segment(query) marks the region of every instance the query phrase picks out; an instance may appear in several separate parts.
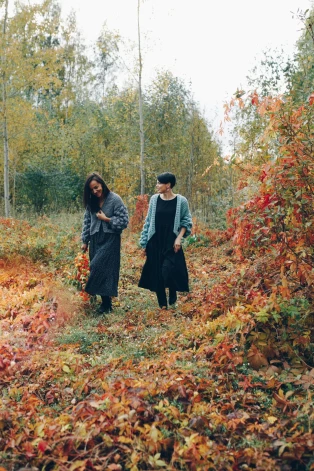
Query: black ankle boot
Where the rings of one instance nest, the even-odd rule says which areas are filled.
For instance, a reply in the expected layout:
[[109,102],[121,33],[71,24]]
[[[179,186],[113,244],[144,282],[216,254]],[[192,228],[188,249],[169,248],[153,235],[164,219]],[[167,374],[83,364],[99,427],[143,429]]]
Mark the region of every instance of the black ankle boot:
[[167,302],[166,293],[164,289],[162,290],[161,290],[156,293],[159,306],[162,309],[167,309]]
[[101,296],[102,300],[102,302],[98,309],[98,313],[108,313],[112,312],[112,306],[111,297],[107,296]]

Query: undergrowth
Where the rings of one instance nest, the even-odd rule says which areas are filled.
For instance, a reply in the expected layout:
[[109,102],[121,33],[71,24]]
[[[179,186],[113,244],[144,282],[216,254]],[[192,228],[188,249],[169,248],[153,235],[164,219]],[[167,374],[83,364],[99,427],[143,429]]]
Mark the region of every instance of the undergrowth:
[[[180,295],[177,309],[159,310],[154,294],[136,287],[144,260],[137,244],[137,236],[127,232],[123,235],[122,267],[118,298],[113,299],[114,312],[101,316],[97,314],[99,299],[82,299],[73,282],[80,268],[73,263],[79,249],[79,233],[48,221],[46,231],[57,240],[59,231],[70,243],[59,246],[52,239],[49,257],[34,263],[23,254],[24,264],[16,261],[22,255],[16,235],[0,268],[0,282],[3,296],[0,302],[1,313],[0,368],[2,397],[0,401],[1,463],[8,471],[16,471],[23,466],[54,471],[111,469],[136,471],[145,469],[194,470],[310,470],[313,448],[313,401],[314,377],[310,359],[313,345],[310,336],[311,302],[306,288],[296,291],[294,297],[286,298],[282,292],[274,293],[271,288],[279,283],[278,270],[267,257],[240,259],[226,233],[203,234],[202,244],[191,241],[185,247],[192,293]],[[22,233],[21,247],[29,244],[30,252],[39,245],[39,231],[35,226]],[[62,254],[72,262],[60,263]]]

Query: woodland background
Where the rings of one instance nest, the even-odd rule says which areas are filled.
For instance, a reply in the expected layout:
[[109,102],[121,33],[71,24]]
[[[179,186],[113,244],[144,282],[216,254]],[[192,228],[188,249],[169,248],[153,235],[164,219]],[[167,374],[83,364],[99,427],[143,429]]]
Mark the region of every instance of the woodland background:
[[[81,204],[82,185],[87,174],[94,168],[101,173],[112,189],[120,194],[131,207],[140,191],[140,147],[136,50],[129,49],[135,57],[134,70],[128,70],[119,52],[122,40],[117,32],[111,32],[105,26],[93,48],[87,49],[77,30],[75,17],[71,16],[65,21],[61,20],[60,5],[54,1],[45,1],[40,5],[28,6],[17,3],[15,15],[8,20],[6,32],[1,38],[3,80],[6,86],[6,101],[10,166],[9,173],[12,214],[29,209],[38,213],[79,209]],[[143,91],[143,110],[145,126],[145,147],[146,193],[153,193],[157,174],[169,168],[177,174],[181,191],[189,197],[193,209],[202,211],[204,218],[220,213],[221,209],[214,206],[216,195],[224,200],[224,207],[228,206],[230,198],[228,171],[225,178],[218,178],[215,168],[204,180],[202,173],[212,163],[220,159],[219,147],[208,124],[193,99],[191,91],[183,81],[165,70],[157,74],[155,80]],[[127,78],[121,83],[121,74]]]
[[[134,57],[134,69],[130,70],[119,53],[123,41],[118,32],[108,30],[105,25],[92,49],[86,47],[77,29],[74,13],[63,21],[59,2],[46,0],[40,4],[30,6],[17,2],[14,15],[3,22],[1,39],[3,119],[6,123],[5,145],[8,149],[8,174],[5,179],[8,183],[11,203],[10,214],[14,215],[27,210],[38,214],[74,210],[81,208],[82,185],[87,174],[94,168],[101,173],[112,189],[120,194],[133,211],[137,195],[141,193],[140,172],[140,127],[138,107],[138,64],[137,52],[133,45],[128,46]],[[144,193],[153,194],[157,174],[169,168],[178,176],[179,191],[188,197],[194,215],[213,227],[225,227],[225,211],[247,199],[247,192],[239,190],[237,184],[242,175],[238,167],[249,161],[259,163],[265,158],[269,159],[276,148],[276,142],[271,140],[263,147],[258,140],[266,124],[248,105],[234,113],[230,142],[230,158],[223,158],[221,146],[211,127],[192,97],[192,90],[184,81],[167,71],[158,72],[154,80],[143,92],[143,109],[145,129],[145,169],[146,185]],[[298,43],[294,57],[283,59],[284,55],[277,51],[265,51],[265,59],[250,74],[250,87],[262,96],[284,91],[296,103],[301,103],[311,92],[312,43],[303,33]],[[5,169],[2,158],[0,170],[3,181]],[[238,90],[234,96],[240,98],[242,91]]]
[[[74,15],[63,22],[58,3],[48,0],[39,5],[16,4],[15,14],[7,17],[7,1],[2,1],[1,56],[1,92],[4,158],[0,169],[4,183],[0,223],[0,470],[80,471],[161,469],[195,471],[313,471],[314,431],[314,308],[314,11],[296,13],[303,26],[294,56],[286,59],[282,51],[267,51],[261,64],[249,73],[249,90],[237,90],[225,106],[225,122],[230,132],[230,156],[224,156],[220,144],[184,82],[167,71],[158,73],[154,81],[143,90],[143,108],[146,187],[141,196],[139,89],[136,78],[141,66],[137,63],[124,83],[119,78],[125,65],[119,52],[122,38],[104,27],[91,53],[77,31]],[[192,292],[180,296],[178,309],[157,310],[155,296],[136,288],[143,262],[138,246],[138,235],[159,171],[171,170],[178,176],[178,191],[188,197],[194,219],[193,234],[184,242]],[[100,170],[111,188],[123,197],[131,213],[131,227],[123,234],[120,288],[112,313],[104,318],[95,315],[95,300],[82,291],[88,275],[88,258],[79,252],[82,188],[87,172]]]

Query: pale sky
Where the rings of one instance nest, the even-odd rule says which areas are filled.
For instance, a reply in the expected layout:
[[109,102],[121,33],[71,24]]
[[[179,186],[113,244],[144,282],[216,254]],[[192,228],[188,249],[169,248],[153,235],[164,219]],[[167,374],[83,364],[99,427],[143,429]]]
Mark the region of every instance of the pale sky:
[[[167,69],[190,84],[193,94],[201,109],[210,120],[220,121],[224,101],[232,96],[238,87],[245,87],[247,74],[267,47],[282,48],[291,53],[294,45],[300,34],[302,27],[301,22],[292,15],[300,9],[304,11],[313,4],[313,0],[146,0],[141,3],[141,23],[143,47],[145,50],[143,76],[146,84],[156,75],[156,70]],[[78,26],[86,40],[90,42],[96,39],[105,21],[109,29],[116,30],[124,37],[137,41],[137,0],[61,0],[62,9],[65,15],[72,9],[76,10]]]

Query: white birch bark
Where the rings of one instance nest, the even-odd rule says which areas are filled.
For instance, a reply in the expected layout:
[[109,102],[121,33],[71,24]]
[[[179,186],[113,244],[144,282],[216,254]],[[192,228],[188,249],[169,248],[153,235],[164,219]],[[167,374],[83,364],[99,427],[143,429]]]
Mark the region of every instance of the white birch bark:
[[140,23],[140,0],[138,0],[138,44],[139,69],[138,80],[139,105],[139,110],[140,132],[140,171],[141,191],[141,195],[145,194],[145,145],[144,126],[143,109],[142,86],[142,67],[143,69],[142,62],[141,46]]

